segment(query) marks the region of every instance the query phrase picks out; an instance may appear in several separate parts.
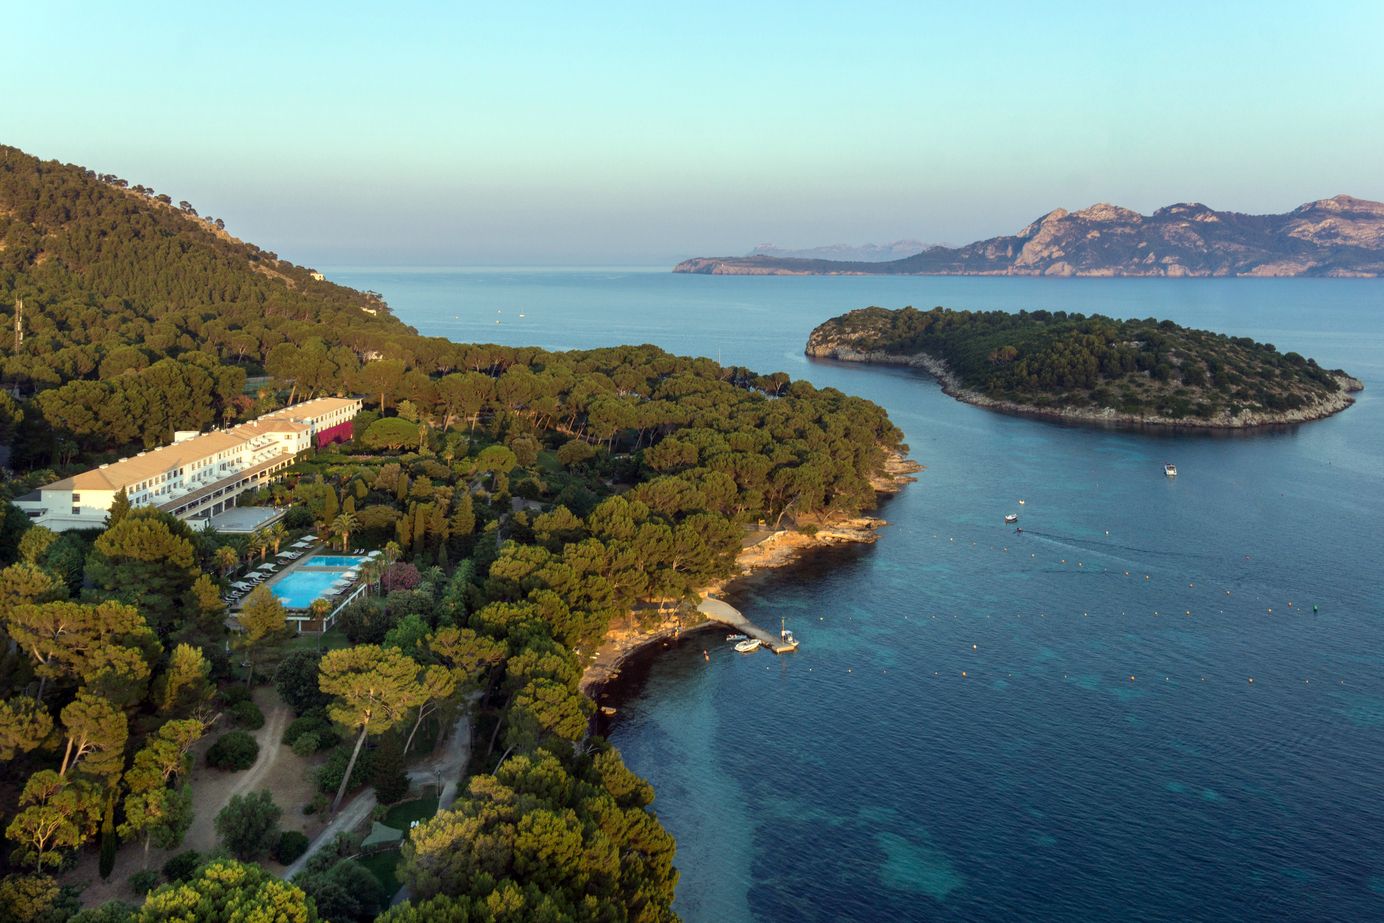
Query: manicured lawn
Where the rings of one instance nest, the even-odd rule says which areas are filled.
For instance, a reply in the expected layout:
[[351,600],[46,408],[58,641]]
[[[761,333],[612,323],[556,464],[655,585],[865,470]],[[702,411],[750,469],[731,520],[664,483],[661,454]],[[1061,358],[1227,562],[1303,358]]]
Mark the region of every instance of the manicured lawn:
[[309,633],[295,634],[282,644],[281,650],[284,654],[300,650],[317,650],[328,651],[349,647],[349,642],[342,630],[333,629],[320,636],[315,633]]
[[398,891],[400,885],[395,874],[396,868],[401,858],[401,854],[397,848],[387,850],[362,857],[359,862],[371,871],[380,882],[384,889],[385,893],[391,896]]
[[438,802],[438,796],[434,793],[427,796],[400,803],[389,808],[381,822],[386,825],[407,832],[412,821],[430,818],[436,813]]

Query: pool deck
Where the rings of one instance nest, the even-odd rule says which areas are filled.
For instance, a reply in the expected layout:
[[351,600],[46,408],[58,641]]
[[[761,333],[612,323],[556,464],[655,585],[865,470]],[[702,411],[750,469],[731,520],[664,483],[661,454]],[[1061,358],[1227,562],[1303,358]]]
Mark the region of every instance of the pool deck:
[[[336,565],[330,566],[316,566],[310,563],[317,556],[325,550],[329,553],[324,556],[345,557],[360,557],[364,564],[364,556],[341,554],[331,555],[329,547],[322,543],[318,543],[302,550],[302,557],[282,562],[282,566],[259,584],[271,588],[286,576],[300,571],[311,573],[335,572],[344,574],[349,568]],[[357,588],[359,577],[356,582],[332,597],[325,597],[335,606],[337,601],[352,593]],[[302,620],[303,616],[298,614],[307,612],[307,607],[291,608],[286,606],[290,620]],[[231,613],[237,612],[242,608],[243,598],[228,607]]]

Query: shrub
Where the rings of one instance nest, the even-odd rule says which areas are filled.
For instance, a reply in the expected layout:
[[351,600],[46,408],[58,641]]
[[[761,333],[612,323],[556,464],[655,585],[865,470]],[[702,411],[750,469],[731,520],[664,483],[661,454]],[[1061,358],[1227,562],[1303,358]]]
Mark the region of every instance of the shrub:
[[296,831],[284,831],[279,836],[271,851],[272,858],[281,864],[288,865],[297,859],[306,851],[310,841],[303,833]]
[[383,576],[383,584],[387,591],[416,589],[422,581],[422,575],[414,564],[406,562],[396,562],[388,567]]
[[162,868],[163,875],[171,882],[189,880],[203,862],[202,854],[194,850],[187,850],[172,857],[165,862]]
[[258,756],[259,746],[252,736],[245,731],[235,730],[222,735],[209,749],[206,756],[207,765],[213,768],[229,771],[238,771],[246,769],[253,765]]
[[319,715],[313,714],[294,719],[285,731],[282,738],[282,742],[291,746],[299,737],[305,734],[318,732],[327,722]]
[[269,790],[261,790],[249,794],[232,796],[215,818],[214,825],[222,843],[231,854],[242,861],[253,861],[277,843],[279,835],[278,824],[282,812],[274,802]]
[[356,859],[344,859],[322,869],[300,876],[296,881],[315,902],[322,918],[349,923],[372,920],[386,905],[390,896],[370,870]]
[[315,754],[318,750],[320,746],[320,737],[315,733],[306,733],[298,736],[291,746],[294,753],[301,757],[309,757]]
[[295,505],[286,512],[283,522],[285,528],[291,530],[311,528],[313,524],[313,517],[311,511],[302,505]]
[[339,616],[339,625],[351,644],[378,644],[383,641],[394,620],[384,611],[384,606],[371,599],[362,599],[346,607]]
[[[135,923],[137,910],[134,906],[117,900],[109,900],[95,907],[82,910],[69,917],[65,916],[60,917],[71,923]],[[51,919],[49,916],[38,919]]]
[[131,892],[137,895],[142,896],[155,889],[159,884],[159,873],[152,870],[142,870],[130,876],[128,880],[128,885]]
[[262,712],[254,702],[248,700],[237,703],[229,709],[230,715],[238,726],[250,730],[256,730],[262,728],[265,723],[265,718]]
[[246,686],[235,684],[221,688],[219,695],[224,707],[230,708],[242,702],[246,702],[251,700],[251,692]]
[[282,699],[300,716],[324,707],[330,699],[318,688],[318,674],[321,654],[314,651],[295,651],[286,656],[279,664],[274,674],[274,683]]
[[[317,771],[316,779],[319,790],[333,796],[340,785],[350,758],[350,751],[343,747],[335,749],[328,759]],[[348,790],[353,790],[362,786],[369,780],[373,761],[373,751],[363,749],[353,770]]]

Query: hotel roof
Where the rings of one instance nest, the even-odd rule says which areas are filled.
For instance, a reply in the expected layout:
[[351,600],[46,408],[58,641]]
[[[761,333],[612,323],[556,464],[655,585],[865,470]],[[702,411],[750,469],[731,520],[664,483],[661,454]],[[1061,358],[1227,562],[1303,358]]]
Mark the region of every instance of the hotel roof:
[[351,398],[323,397],[302,402],[265,414],[257,419],[261,421],[276,419],[298,420],[316,417],[337,410],[353,407],[359,403],[359,399]]
[[208,432],[45,485],[39,489],[72,490],[119,490],[227,450],[240,447],[257,435],[273,432],[305,431],[307,424],[297,422],[356,405],[355,399],[319,398],[275,411],[227,430]]

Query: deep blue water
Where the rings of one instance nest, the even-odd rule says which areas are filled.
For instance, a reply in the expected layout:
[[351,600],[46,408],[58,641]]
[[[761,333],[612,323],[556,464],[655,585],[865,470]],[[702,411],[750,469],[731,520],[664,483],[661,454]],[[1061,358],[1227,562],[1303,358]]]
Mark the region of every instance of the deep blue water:
[[[692,638],[635,671],[611,734],[632,767],[656,784],[658,814],[680,843],[678,909],[687,921],[946,919],[985,920],[1384,919],[1384,553],[1384,282],[1340,280],[1095,280],[710,277],[615,271],[332,272],[333,279],[383,292],[400,316],[430,335],[561,348],[644,342],[836,386],[884,404],[927,470],[882,512],[891,522],[876,546],[820,553],[796,567],[752,579],[732,599],[764,625],[786,616],[804,644],[795,656],[735,655],[717,634]],[[1163,318],[1274,342],[1366,380],[1356,407],[1327,420],[1255,436],[1151,435],[1073,427],[995,414],[951,400],[919,372],[809,361],[800,354],[808,331],[824,318],[863,304],[1076,310]],[[1022,536],[1000,522],[1008,511],[1021,512]],[[1161,474],[1166,460],[1179,465],[1176,481]]]

